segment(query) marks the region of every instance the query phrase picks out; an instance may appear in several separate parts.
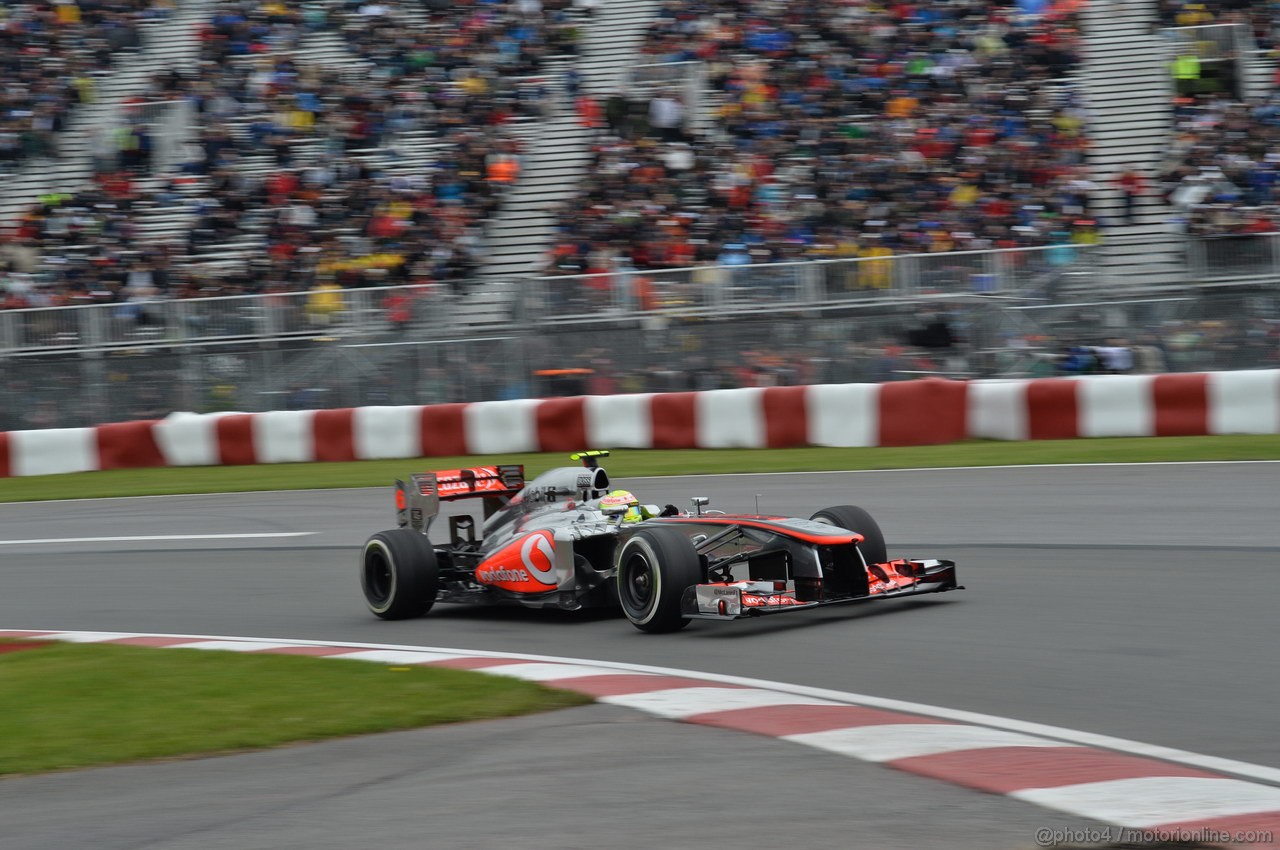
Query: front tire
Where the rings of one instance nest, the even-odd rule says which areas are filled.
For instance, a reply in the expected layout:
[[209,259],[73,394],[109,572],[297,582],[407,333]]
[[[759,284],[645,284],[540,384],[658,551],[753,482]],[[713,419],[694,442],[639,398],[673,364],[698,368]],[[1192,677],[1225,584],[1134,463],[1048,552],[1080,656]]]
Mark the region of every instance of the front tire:
[[380,618],[388,620],[408,619],[422,616],[434,605],[438,589],[438,566],[435,552],[427,536],[408,528],[399,528],[374,534],[366,543],[362,552],[360,573],[361,585],[369,610]]
[[881,529],[869,513],[860,507],[849,505],[842,505],[823,509],[813,514],[810,519],[853,531],[863,536],[863,542],[857,546],[868,564],[884,563],[888,560],[886,543]]
[[676,528],[656,527],[639,530],[623,545],[618,553],[616,582],[620,604],[629,621],[641,631],[656,633],[677,631],[690,622],[681,612],[681,599],[686,589],[703,580],[701,561],[688,536]]

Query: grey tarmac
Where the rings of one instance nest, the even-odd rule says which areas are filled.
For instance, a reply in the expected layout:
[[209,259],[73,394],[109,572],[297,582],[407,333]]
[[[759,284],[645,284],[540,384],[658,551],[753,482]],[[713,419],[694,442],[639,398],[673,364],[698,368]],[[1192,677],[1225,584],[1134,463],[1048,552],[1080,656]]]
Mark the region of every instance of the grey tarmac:
[[[573,656],[750,676],[964,709],[1127,738],[1280,767],[1280,742],[1273,733],[1280,678],[1274,675],[1275,610],[1280,602],[1280,464],[1190,466],[1021,468],[637,480],[622,482],[647,502],[686,504],[689,495],[709,495],[720,510],[753,511],[757,492],[762,512],[805,515],[830,504],[859,503],[882,521],[893,554],[954,557],[968,591],[931,599],[825,611],[739,624],[694,624],[678,635],[643,635],[615,616],[441,606],[421,620],[385,624],[366,613],[356,584],[355,553],[367,534],[393,524],[390,488],[1,505],[0,539],[312,531],[315,535],[292,539],[9,546],[0,551],[0,627],[111,630],[409,644]],[[1052,813],[841,760],[852,794],[842,817],[850,830],[865,827],[872,847],[1031,847],[1031,831],[995,832],[985,845],[949,828],[970,805],[1013,806],[975,818],[975,824],[1009,824],[1057,825]],[[922,782],[927,803],[962,793],[973,799],[906,834],[869,799],[865,822],[859,809],[864,795]],[[741,736],[723,744],[700,729],[683,747],[716,762],[743,748],[786,746]],[[679,775],[684,768],[648,765],[636,775],[623,758],[615,767],[616,788]],[[775,808],[769,795],[748,790],[744,771],[725,770],[723,793]],[[563,774],[526,772],[530,787],[573,787],[571,764]],[[826,786],[800,770],[782,773],[798,796],[817,794]],[[538,821],[552,831],[585,815],[572,805]],[[693,791],[678,790],[673,812],[702,807]],[[0,810],[13,784],[0,782]],[[815,833],[808,846],[834,846]]]
[[598,705],[522,718],[371,736],[263,752],[0,781],[4,850],[349,850],[374,847],[413,850],[597,850],[601,848],[874,848],[878,850],[979,850],[1032,847],[1036,830],[1097,827],[1096,823],[992,796],[763,737],[655,720],[624,709]]

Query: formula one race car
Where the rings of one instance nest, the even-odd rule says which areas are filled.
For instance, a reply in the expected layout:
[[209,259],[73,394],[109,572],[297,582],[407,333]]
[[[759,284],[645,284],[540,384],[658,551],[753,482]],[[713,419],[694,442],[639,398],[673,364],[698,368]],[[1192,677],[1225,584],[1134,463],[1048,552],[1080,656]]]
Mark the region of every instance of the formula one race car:
[[[503,603],[568,610],[604,606],[619,606],[633,625],[646,632],[675,631],[694,619],[730,620],[811,609],[816,607],[960,590],[951,560],[888,559],[881,530],[865,510],[847,505],[820,509],[810,519],[728,514],[708,509],[706,497],[693,497],[691,511],[641,504],[627,491],[611,490],[608,475],[597,463],[608,451],[574,453],[583,466],[555,468],[526,483],[522,465],[500,465],[417,474],[396,483],[398,528],[373,535],[364,546],[360,563],[361,585],[370,610],[383,620],[423,616],[436,602]],[[426,535],[444,500],[480,498],[485,518],[479,532],[473,515],[449,516],[449,544],[433,544]]]

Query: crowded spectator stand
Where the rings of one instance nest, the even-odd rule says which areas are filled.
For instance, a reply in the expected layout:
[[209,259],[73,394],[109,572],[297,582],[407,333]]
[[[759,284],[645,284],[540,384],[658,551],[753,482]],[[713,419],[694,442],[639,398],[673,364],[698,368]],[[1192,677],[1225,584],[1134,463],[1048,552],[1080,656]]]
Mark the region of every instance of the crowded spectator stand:
[[5,84],[0,89],[0,176],[26,159],[57,156],[57,134],[64,129],[75,106],[94,100],[97,79],[110,70],[121,51],[137,50],[142,44],[142,23],[168,15],[169,6],[149,0],[67,0],[47,2],[42,1],[0,5],[0,68]]
[[679,0],[665,3],[646,44],[646,53],[661,62],[700,61],[707,67],[713,93],[711,131],[690,133],[689,106],[675,89],[658,90],[639,108],[620,99],[607,102],[608,135],[599,141],[592,176],[562,216],[562,237],[549,258],[553,271],[572,274],[618,266],[660,268],[714,262],[737,243],[751,264],[808,258],[861,257],[1088,241],[1095,227],[1087,214],[1083,112],[1061,80],[1075,65],[1079,32],[1073,6],[1040,5],[1033,9],[994,3],[941,8],[906,4],[885,8],[855,1],[832,11],[815,3],[753,4],[744,15],[738,3]]
[[[482,249],[484,224],[520,171],[519,120],[537,117],[539,106],[518,77],[566,46],[572,35],[563,4],[522,0],[513,3],[308,5],[220,2],[200,33],[200,66],[194,74],[163,73],[125,106],[123,125],[100,140],[94,185],[81,191],[43,197],[4,238],[7,270],[30,277],[7,302],[10,307],[305,290],[325,283],[349,287],[405,283],[457,285],[474,276]],[[183,150],[178,170],[157,181],[152,174],[152,140],[143,116],[149,105],[177,101],[190,105],[197,124],[196,137]],[[337,66],[300,61],[308,37],[338,32],[353,52],[353,62]],[[160,240],[143,233],[138,223],[159,211],[186,226]],[[136,267],[169,270],[160,283],[130,289],[127,280]]]

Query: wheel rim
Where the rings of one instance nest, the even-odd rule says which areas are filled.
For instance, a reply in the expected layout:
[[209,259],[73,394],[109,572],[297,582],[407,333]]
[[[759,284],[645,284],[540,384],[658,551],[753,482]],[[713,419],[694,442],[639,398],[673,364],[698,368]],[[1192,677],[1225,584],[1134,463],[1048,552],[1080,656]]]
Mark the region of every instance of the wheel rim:
[[364,566],[364,583],[367,595],[372,603],[377,606],[384,605],[389,600],[393,586],[393,580],[391,566],[387,557],[380,547],[372,546],[366,550]]
[[641,554],[634,554],[623,563],[618,580],[621,599],[628,610],[638,614],[644,614],[652,604],[654,597],[654,578],[652,566],[646,557]]

